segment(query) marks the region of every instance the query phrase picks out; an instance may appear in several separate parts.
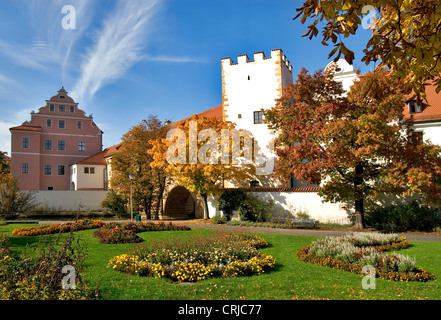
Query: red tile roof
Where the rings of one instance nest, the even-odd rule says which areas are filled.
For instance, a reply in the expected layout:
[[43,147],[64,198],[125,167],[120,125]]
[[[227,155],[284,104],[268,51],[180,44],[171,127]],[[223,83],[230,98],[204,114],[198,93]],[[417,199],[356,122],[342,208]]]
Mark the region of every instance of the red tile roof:
[[[221,105],[215,107],[201,112],[195,115],[200,116],[202,116],[207,118],[211,118],[214,117],[218,120],[222,120],[222,116],[223,106]],[[171,127],[175,127],[181,124],[185,123],[185,121],[190,120],[192,116],[191,116],[175,122],[170,125]]]
[[115,145],[105,149],[102,151],[78,162],[75,164],[85,164],[102,165],[106,165],[106,158],[111,156],[115,154],[118,151],[122,144],[120,144],[122,143]]
[[24,125],[20,125],[22,126],[18,126],[10,128],[9,130],[17,130],[28,131],[32,131],[41,132],[42,130],[43,129],[39,126],[34,126]]
[[[426,88],[426,93],[427,101],[423,100],[422,112],[413,114],[413,118],[415,122],[432,121],[441,121],[441,93],[436,93],[435,88],[436,90],[436,85],[427,85]],[[409,118],[411,114],[408,107],[406,103],[404,110],[404,117]]]

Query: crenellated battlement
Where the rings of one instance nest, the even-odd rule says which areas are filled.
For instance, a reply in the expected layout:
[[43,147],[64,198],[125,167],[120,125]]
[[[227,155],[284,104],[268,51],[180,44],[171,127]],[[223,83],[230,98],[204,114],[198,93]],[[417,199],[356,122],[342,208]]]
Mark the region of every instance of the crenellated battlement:
[[237,56],[237,63],[233,63],[233,60],[229,57],[221,59],[222,66],[243,65],[249,63],[254,63],[266,60],[280,61],[280,57],[282,62],[287,68],[292,73],[292,67],[286,57],[283,53],[281,49],[272,49],[270,57],[265,57],[264,51],[256,52],[253,55],[254,60],[250,60],[247,54]]

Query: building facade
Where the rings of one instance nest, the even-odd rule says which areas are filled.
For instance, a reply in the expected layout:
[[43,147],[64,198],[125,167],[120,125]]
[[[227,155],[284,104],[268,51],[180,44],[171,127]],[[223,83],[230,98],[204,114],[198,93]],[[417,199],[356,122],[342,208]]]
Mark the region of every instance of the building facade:
[[19,181],[19,185],[22,190],[70,190],[70,165],[97,153],[102,150],[102,132],[94,122],[91,115],[86,116],[84,111],[78,108],[77,104],[62,87],[53,97],[46,101],[46,105],[39,108],[38,112],[31,111],[31,119],[16,127],[10,128],[11,136],[11,172]]

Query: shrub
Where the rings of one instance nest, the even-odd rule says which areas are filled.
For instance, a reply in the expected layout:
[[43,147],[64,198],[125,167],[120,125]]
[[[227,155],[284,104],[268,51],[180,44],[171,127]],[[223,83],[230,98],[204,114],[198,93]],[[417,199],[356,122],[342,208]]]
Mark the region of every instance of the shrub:
[[227,222],[227,217],[224,215],[220,216],[216,216],[212,218],[211,217],[211,222],[215,224],[223,224]]
[[[76,239],[71,232],[63,242],[59,236],[54,242],[50,241],[41,241],[39,248],[34,248],[35,252],[30,258],[22,254],[18,256],[11,255],[11,252],[7,250],[0,251],[0,299],[11,300],[59,300],[96,299],[99,293],[96,289],[92,289],[88,287],[86,282],[82,280],[81,273],[83,269],[83,264],[86,254],[86,248],[84,242],[79,238]],[[63,267],[68,265],[74,267],[75,271],[75,288],[68,289],[64,289],[62,285],[62,280],[65,275],[62,273]]]
[[226,220],[230,220],[232,215],[233,211],[238,209],[241,205],[244,200],[247,199],[247,194],[243,191],[239,189],[234,189],[230,190],[227,190],[222,193],[219,199],[218,208],[222,211],[226,218]]
[[411,230],[422,231],[431,231],[435,228],[440,225],[439,220],[441,216],[441,211],[438,209],[426,206],[414,201],[414,202],[402,205],[379,208],[366,212],[366,225],[381,230],[399,232]]
[[26,212],[34,207],[35,193],[31,191],[21,191],[18,185],[18,180],[9,173],[0,173],[0,215],[9,218],[14,218],[20,213]]
[[120,217],[123,215],[127,214],[126,206],[127,202],[126,198],[122,196],[117,194],[114,190],[110,190],[107,194],[105,198],[99,205],[103,208],[107,208],[109,209],[111,213],[118,215]]
[[268,218],[268,213],[270,210],[270,204],[261,201],[256,197],[248,195],[246,199],[242,201],[242,202],[238,209],[238,212],[241,219],[243,221],[261,222],[268,221],[269,217]]

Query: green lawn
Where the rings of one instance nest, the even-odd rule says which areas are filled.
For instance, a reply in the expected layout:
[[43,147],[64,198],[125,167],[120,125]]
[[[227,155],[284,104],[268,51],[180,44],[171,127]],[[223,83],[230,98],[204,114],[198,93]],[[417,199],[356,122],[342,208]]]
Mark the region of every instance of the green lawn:
[[[294,299],[307,300],[335,299],[339,300],[376,299],[385,299],[389,300],[410,299],[441,299],[441,244],[434,242],[424,242],[412,241],[413,247],[399,252],[416,258],[417,265],[426,269],[435,274],[437,280],[425,283],[409,282],[396,282],[376,279],[376,289],[366,290],[362,288],[362,280],[363,276],[306,263],[299,260],[295,254],[297,250],[311,243],[316,237],[281,235],[258,233],[271,245],[261,251],[276,258],[276,267],[267,273],[250,277],[228,278],[212,278],[192,284],[176,284],[167,279],[158,279],[128,275],[106,268],[108,261],[113,257],[129,251],[134,244],[123,244],[117,245],[101,244],[91,236],[93,229],[80,232],[88,245],[88,257],[86,261],[86,272],[83,276],[91,287],[98,286],[104,300],[169,299],[199,300],[206,299],[218,299],[288,300]],[[190,237],[200,235],[207,235],[215,231],[204,229],[194,229],[190,231],[172,231],[146,232],[138,234],[147,242],[153,239],[176,237]],[[14,251],[22,250],[29,244],[38,242],[38,237],[12,237],[11,230],[25,225],[0,225],[0,232],[8,232],[11,240],[11,245]]]

